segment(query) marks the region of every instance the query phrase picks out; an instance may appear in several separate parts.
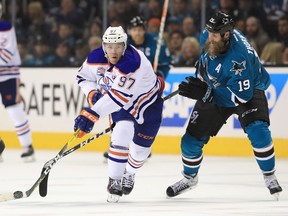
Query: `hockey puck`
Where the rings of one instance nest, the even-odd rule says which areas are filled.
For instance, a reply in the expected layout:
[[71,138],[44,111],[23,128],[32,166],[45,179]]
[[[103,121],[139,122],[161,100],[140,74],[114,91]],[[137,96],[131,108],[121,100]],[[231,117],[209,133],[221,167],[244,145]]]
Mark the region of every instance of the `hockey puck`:
[[15,199],[19,199],[23,197],[23,192],[19,191],[15,191],[17,192],[13,192],[15,193],[13,194]]

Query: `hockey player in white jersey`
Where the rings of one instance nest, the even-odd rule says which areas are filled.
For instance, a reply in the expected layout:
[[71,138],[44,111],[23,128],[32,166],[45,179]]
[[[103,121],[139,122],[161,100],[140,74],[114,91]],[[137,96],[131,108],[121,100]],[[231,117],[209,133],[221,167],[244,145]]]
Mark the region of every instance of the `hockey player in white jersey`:
[[[34,161],[34,150],[32,146],[32,138],[28,119],[24,111],[19,89],[20,85],[20,76],[19,67],[21,63],[19,52],[17,48],[17,43],[16,39],[15,30],[13,26],[9,22],[1,20],[0,23],[0,92],[2,103],[7,111],[12,121],[18,136],[20,143],[24,150],[20,157],[27,161]],[[0,19],[2,15],[2,6],[0,2]]]
[[[142,166],[150,153],[152,144],[159,130],[162,119],[163,102],[162,93],[164,86],[164,81],[154,73],[152,65],[142,52],[127,43],[127,35],[121,26],[117,27],[109,27],[105,32],[103,36],[103,43],[101,47],[91,52],[88,57],[79,70],[77,76],[77,80],[80,87],[87,97],[92,108],[84,108],[80,114],[75,120],[74,130],[80,129],[78,137],[90,132],[97,120],[110,114],[115,125],[111,138],[108,160],[108,167],[109,179],[107,188],[108,192],[108,202],[117,202],[122,195],[128,195],[132,190],[134,186],[134,178],[136,173]],[[101,89],[106,90],[102,96]]]

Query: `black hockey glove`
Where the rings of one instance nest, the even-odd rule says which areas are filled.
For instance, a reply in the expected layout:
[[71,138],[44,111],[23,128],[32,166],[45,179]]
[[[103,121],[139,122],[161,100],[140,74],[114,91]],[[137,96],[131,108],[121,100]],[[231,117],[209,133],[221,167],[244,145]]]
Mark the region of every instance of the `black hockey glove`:
[[201,81],[200,79],[190,76],[185,78],[188,81],[183,81],[179,84],[178,88],[179,92],[179,95],[193,99],[197,100],[201,100],[204,102],[211,102],[213,98],[212,89],[211,87],[206,84],[206,83]]

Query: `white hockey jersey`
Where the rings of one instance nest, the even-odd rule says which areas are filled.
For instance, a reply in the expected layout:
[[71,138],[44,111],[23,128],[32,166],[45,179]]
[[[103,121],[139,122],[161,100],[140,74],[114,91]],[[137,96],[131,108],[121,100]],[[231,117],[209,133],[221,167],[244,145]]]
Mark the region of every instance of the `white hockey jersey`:
[[19,71],[19,67],[21,63],[19,52],[17,47],[17,43],[15,31],[13,27],[10,22],[4,21],[0,21],[0,83],[2,80],[2,82],[12,78],[18,78],[20,75]]
[[128,45],[124,54],[117,64],[113,65],[106,59],[104,51],[101,47],[91,52],[88,57],[79,70],[77,76],[78,85],[79,85],[86,96],[88,96],[89,92],[96,89],[103,89],[107,92],[92,108],[100,117],[104,117],[122,108],[128,111],[140,125],[144,121],[143,114],[146,108],[154,102],[162,91],[164,87],[164,83],[161,83],[154,72],[150,62],[141,51],[130,45]]

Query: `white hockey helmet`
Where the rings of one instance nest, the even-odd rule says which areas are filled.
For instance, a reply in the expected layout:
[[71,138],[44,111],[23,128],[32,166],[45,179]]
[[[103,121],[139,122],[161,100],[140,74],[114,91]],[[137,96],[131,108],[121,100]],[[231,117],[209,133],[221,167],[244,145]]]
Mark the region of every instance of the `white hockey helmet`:
[[[124,44],[124,50],[123,55],[125,51],[127,46],[127,35],[124,30],[121,26],[115,27],[110,27],[112,26],[108,27],[104,34],[102,38],[103,47],[104,49],[104,44],[109,43],[119,43],[123,42]],[[105,49],[104,52],[106,52]]]

